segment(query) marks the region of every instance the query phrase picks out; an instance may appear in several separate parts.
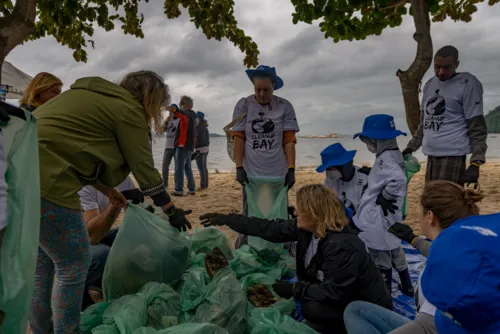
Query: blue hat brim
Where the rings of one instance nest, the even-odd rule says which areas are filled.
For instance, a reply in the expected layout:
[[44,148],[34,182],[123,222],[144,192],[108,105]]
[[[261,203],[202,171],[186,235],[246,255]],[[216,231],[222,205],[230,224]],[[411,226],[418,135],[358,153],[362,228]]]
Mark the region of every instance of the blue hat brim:
[[353,150],[351,151],[346,151],[341,157],[337,157],[333,159],[330,159],[319,166],[317,167],[316,171],[319,173],[323,173],[327,168],[335,166],[340,166],[348,163],[353,160],[355,155],[356,155],[357,150]]
[[378,140],[386,140],[395,138],[401,135],[407,136],[407,133],[398,130],[382,131],[368,130],[355,134],[353,138],[354,139],[355,139],[360,136],[362,136]]
[[249,69],[245,71],[249,79],[253,82],[253,78],[256,77],[262,76],[267,77],[273,77],[275,81],[274,90],[278,90],[284,86],[284,82],[283,81],[279,76],[274,73],[270,71],[265,70]]

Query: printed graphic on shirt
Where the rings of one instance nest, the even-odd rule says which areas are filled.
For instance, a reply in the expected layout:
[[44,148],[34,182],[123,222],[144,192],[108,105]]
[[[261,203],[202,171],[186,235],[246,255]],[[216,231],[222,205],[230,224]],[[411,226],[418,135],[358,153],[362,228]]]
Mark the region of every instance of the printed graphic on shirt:
[[252,146],[254,150],[256,149],[271,150],[275,141],[275,135],[276,137],[275,128],[275,124],[270,118],[264,117],[264,112],[259,112],[259,117],[252,121],[252,138],[253,144]]
[[439,94],[440,89],[435,90],[435,95],[430,98],[427,102],[425,107],[424,124],[424,129],[428,130],[439,131],[442,125],[445,118],[444,114],[446,110],[446,102],[444,97]]
[[168,123],[166,132],[167,138],[175,138],[175,136],[177,128],[178,122],[171,122],[173,121],[169,122]]

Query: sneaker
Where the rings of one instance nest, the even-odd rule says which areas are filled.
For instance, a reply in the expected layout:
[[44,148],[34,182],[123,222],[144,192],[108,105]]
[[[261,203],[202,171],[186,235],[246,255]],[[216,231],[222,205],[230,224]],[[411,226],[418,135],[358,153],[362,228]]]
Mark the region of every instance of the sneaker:
[[184,195],[184,193],[182,192],[173,192],[172,195],[178,197],[183,197]]
[[190,191],[189,190],[188,195],[194,196],[196,193],[195,191]]

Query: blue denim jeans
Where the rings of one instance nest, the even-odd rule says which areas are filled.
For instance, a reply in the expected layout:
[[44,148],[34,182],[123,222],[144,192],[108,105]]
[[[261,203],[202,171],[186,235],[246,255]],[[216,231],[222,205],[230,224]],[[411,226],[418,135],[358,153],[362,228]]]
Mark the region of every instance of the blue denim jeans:
[[344,320],[347,331],[350,334],[386,334],[410,322],[411,320],[397,313],[382,307],[378,305],[362,301],[355,301],[348,305],[344,312]]
[[191,163],[191,157],[193,152],[188,150],[184,148],[176,148],[175,153],[175,176],[174,174],[175,182],[175,193],[183,194],[184,190],[184,172],[187,179],[188,190],[190,193],[194,193],[196,187],[193,173]]
[[169,169],[172,159],[175,159],[175,149],[171,149],[167,148],[164,151],[163,161],[162,170],[162,174],[165,187],[165,188],[169,188],[168,187]]
[[208,153],[200,153],[196,159],[196,163],[199,171],[200,177],[200,188],[204,189],[208,188],[208,179],[209,175],[208,172],[207,161]]

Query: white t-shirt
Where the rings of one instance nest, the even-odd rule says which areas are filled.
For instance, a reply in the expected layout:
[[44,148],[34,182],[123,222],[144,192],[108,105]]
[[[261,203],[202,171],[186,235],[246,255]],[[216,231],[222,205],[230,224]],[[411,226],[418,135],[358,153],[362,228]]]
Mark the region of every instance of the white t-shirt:
[[175,147],[174,145],[177,133],[178,125],[179,127],[180,120],[178,117],[174,118],[173,117],[168,121],[166,131],[166,139],[165,148],[168,149],[174,149]]
[[316,254],[320,238],[317,238],[313,235],[310,243],[307,250],[304,263],[306,268],[309,266],[312,259]]
[[[398,248],[401,244],[401,240],[387,231],[395,222],[402,222],[402,206],[406,195],[407,181],[404,171],[404,162],[402,154],[399,150],[386,150],[377,157],[368,177],[368,186],[362,197],[357,213],[353,218],[354,222],[358,228],[364,231],[358,235],[364,242],[367,247],[377,250],[390,250]],[[385,217],[381,206],[376,203],[377,198],[383,191],[397,201],[395,204],[398,208],[394,214],[390,213]]]
[[[91,186],[84,186],[78,193],[80,197],[81,206],[85,212],[90,210],[97,209],[101,212],[109,205],[109,201],[107,197],[93,187]],[[122,191],[136,188],[130,176],[127,177],[121,184],[116,187],[117,190],[121,192]]]
[[471,153],[471,147],[468,135],[467,120],[478,116],[483,115],[483,90],[481,82],[474,76],[468,72],[463,72],[446,81],[441,81],[436,77],[431,78],[425,85],[423,91],[422,103],[423,123],[424,127],[423,134],[422,150],[424,154],[437,157],[448,156],[462,156]]
[[354,166],[356,171],[353,177],[350,181],[344,181],[341,179],[332,180],[325,177],[323,184],[328,187],[334,190],[339,198],[343,203],[345,207],[351,209],[354,215],[355,215],[357,211],[360,204],[361,199],[364,192],[368,186],[368,175],[358,172],[359,168],[360,167]]
[[417,313],[424,313],[428,314],[432,316],[436,316],[435,315],[437,308],[427,300],[423,294],[421,286],[421,278],[425,269],[421,271],[417,285],[416,298]]
[[299,132],[299,128],[293,106],[290,102],[277,96],[273,96],[271,102],[267,105],[262,105],[257,102],[254,95],[240,99],[236,105],[233,114],[233,119],[235,119],[247,110],[247,115],[233,127],[232,131],[245,131],[245,148],[243,160],[243,165],[246,171],[249,176],[280,178],[284,178],[288,170],[288,164],[283,146],[283,135],[284,131],[292,131]]

